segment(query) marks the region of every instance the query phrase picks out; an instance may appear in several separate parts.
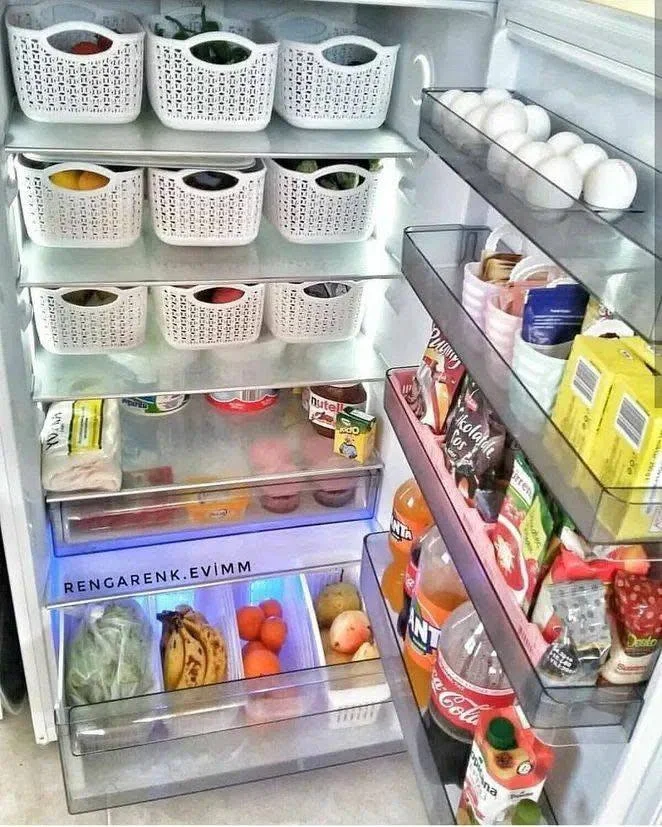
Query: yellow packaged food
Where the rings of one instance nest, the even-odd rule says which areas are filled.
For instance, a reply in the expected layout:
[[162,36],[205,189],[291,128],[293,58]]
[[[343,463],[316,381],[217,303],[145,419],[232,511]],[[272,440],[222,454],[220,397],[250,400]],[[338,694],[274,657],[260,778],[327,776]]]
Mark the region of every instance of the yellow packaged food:
[[614,382],[592,450],[591,462],[599,479],[606,488],[631,489],[636,490],[618,492],[612,497],[607,496],[599,517],[616,538],[641,539],[660,537],[662,533],[662,503],[655,503],[655,492],[639,490],[659,488],[662,484],[662,407],[656,407],[656,384],[659,380],[651,373],[644,375],[619,376]]
[[657,363],[660,358],[660,354],[656,353],[655,346],[647,342],[641,336],[632,336],[630,337],[623,337],[619,340],[623,344],[643,361],[652,369],[657,371]]
[[[587,336],[580,335],[575,338],[552,414],[552,420],[582,459],[591,467],[592,447],[615,379],[621,375],[650,376],[650,371],[636,355],[618,339]],[[579,484],[582,480],[575,476],[574,483]]]
[[[250,502],[251,497],[248,489],[237,489],[235,490],[219,490],[203,491],[191,494],[184,504],[190,520],[195,523],[223,523],[236,522],[242,520]],[[186,479],[188,483],[213,481],[211,478],[198,477]]]
[[376,418],[359,409],[350,409],[338,413],[336,417],[334,440],[334,452],[348,458],[353,459],[362,464],[373,455],[376,430]]

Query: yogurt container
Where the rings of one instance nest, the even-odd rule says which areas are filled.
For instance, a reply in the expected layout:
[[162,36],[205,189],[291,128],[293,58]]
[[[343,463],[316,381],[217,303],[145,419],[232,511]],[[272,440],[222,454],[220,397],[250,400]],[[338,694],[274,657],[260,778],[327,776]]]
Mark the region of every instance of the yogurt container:
[[144,416],[160,416],[172,414],[182,409],[189,401],[189,395],[181,394],[163,394],[159,395],[155,395],[131,397],[126,397],[121,399],[122,408],[136,414]]

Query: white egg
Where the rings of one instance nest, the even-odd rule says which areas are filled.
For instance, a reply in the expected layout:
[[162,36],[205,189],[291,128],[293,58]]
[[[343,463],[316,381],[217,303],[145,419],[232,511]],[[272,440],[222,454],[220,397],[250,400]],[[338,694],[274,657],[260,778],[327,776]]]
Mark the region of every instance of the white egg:
[[[525,197],[528,202],[537,207],[553,209],[566,209],[572,206],[573,200],[578,198],[582,189],[582,176],[578,167],[569,158],[561,156],[554,156],[541,160],[535,167],[535,172],[531,172],[526,178],[525,187]],[[548,180],[556,186],[549,186]]]
[[637,179],[636,172],[630,164],[620,159],[608,159],[600,162],[590,169],[584,181],[584,200],[592,206],[601,209],[628,209],[631,205],[637,192]]
[[557,156],[566,155],[575,148],[584,142],[577,134],[567,131],[562,131],[551,136],[547,142],[550,147],[551,147]]
[[484,103],[493,106],[499,103],[511,99],[511,94],[508,90],[500,88],[495,88],[491,87],[484,90],[481,94]]
[[597,164],[608,159],[606,151],[601,147],[595,144],[581,144],[569,152],[567,157],[577,165],[583,177]]
[[517,130],[513,130],[505,133],[497,138],[495,144],[490,149],[487,156],[487,166],[488,170],[495,178],[500,179],[505,172],[506,168],[512,159],[510,154],[514,154],[526,144],[530,143],[531,139],[525,132]]
[[533,168],[543,160],[554,156],[553,150],[544,142],[530,142],[522,146],[514,153],[515,157],[507,166],[505,174],[505,181],[512,190],[517,191],[524,187],[525,180],[530,172],[529,167]]
[[444,106],[450,107],[454,100],[462,94],[463,94],[463,91],[459,89],[451,89],[446,91],[440,96],[439,100]]
[[551,133],[551,124],[549,116],[543,108],[537,105],[533,104],[525,107],[528,121],[527,132],[531,139],[537,141],[547,141]]
[[[476,150],[487,143],[487,139],[482,135],[482,127],[483,121],[487,114],[492,108],[486,104],[480,104],[466,116],[467,125],[458,125],[456,138],[460,146],[470,149]],[[476,130],[481,133],[477,134]]]
[[[450,120],[453,120],[443,107],[434,107],[434,111],[431,114],[431,120],[434,126],[440,127],[442,131],[446,131]],[[463,94],[463,91],[459,89],[451,89],[446,91],[440,96],[439,101],[445,107],[449,108],[453,102]]]
[[493,107],[487,104],[482,104],[473,109],[472,109],[466,117],[467,122],[469,123],[477,129],[482,131],[483,120]]
[[498,137],[506,132],[516,130],[526,132],[527,124],[526,110],[523,105],[516,105],[520,102],[515,102],[510,100],[498,104],[492,108],[483,121],[483,130],[491,139],[496,140]]
[[464,92],[453,100],[450,106],[451,110],[460,117],[464,118],[474,109],[482,103],[481,96],[475,92]]

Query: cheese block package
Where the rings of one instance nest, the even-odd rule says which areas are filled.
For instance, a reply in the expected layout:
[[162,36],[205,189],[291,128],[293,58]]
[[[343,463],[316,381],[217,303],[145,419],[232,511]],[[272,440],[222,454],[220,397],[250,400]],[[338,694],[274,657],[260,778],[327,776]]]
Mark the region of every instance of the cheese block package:
[[448,414],[465,371],[464,367],[459,357],[438,327],[433,326],[432,333],[421,363],[413,380],[411,390],[406,395],[407,401],[419,420],[428,425],[435,434],[441,435],[444,431]]
[[513,813],[519,802],[526,799],[538,802],[547,776],[553,765],[554,753],[549,746],[537,738],[531,729],[524,727],[515,709],[509,707],[502,709],[491,709],[482,712],[477,725],[457,814],[457,824],[506,824],[515,823],[512,819]]

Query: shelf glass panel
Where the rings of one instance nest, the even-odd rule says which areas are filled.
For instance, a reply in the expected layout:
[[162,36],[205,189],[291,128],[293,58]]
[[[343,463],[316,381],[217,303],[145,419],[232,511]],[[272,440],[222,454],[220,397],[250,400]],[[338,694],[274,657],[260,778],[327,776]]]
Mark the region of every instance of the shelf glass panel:
[[[571,517],[582,534],[591,541],[608,543],[630,540],[660,540],[659,525],[662,512],[662,488],[637,489],[605,488],[591,472],[493,345],[462,306],[463,263],[479,260],[489,228],[448,225],[436,227],[411,228],[405,231],[402,268],[405,276],[432,317],[448,337],[467,369],[474,377],[497,414],[518,442],[548,488]],[[652,527],[651,533],[636,537],[615,536],[619,524],[643,513]]]
[[[576,133],[586,142],[601,145],[610,157],[626,160],[636,170],[639,191],[631,208],[624,211],[595,211],[582,202],[572,199],[549,181],[498,145],[438,101],[444,90],[427,90],[423,96],[419,134],[422,140],[481,196],[535,244],[641,335],[652,341],[662,341],[662,300],[655,276],[659,253],[659,229],[653,203],[660,173],[550,111],[553,133],[566,130]],[[518,183],[527,179],[535,185],[535,204]],[[516,95],[523,103],[536,103],[520,95]]]
[[412,382],[414,369],[389,370],[385,387],[385,410],[472,601],[496,650],[526,716],[532,726],[543,731],[540,736],[549,743],[566,744],[580,741],[623,742],[629,737],[642,703],[645,686],[553,686],[535,667],[547,648],[538,627],[527,621],[512,592],[506,585],[494,559],[494,550],[485,525],[475,510],[468,507],[445,468],[441,450],[430,429],[417,420],[404,398],[402,389]]
[[274,114],[266,130],[255,132],[204,132],[169,129],[162,124],[151,109],[145,108],[136,121],[126,124],[95,126],[79,124],[42,123],[31,120],[16,105],[11,116],[4,142],[6,151],[32,154],[43,160],[82,160],[104,164],[189,167],[222,165],[225,158],[241,156],[263,157],[366,158],[412,156],[417,150],[396,132],[387,127],[371,130],[308,130],[295,128]]
[[289,242],[264,218],[257,239],[251,245],[230,247],[175,246],[166,244],[157,238],[147,215],[141,237],[133,246],[119,249],[82,249],[45,247],[26,240],[21,255],[20,287],[84,286],[94,284],[132,285],[141,284],[151,285],[281,281],[358,280],[377,278],[400,278],[400,268],[375,237],[358,243],[302,245]]
[[[107,500],[137,495],[216,490],[274,482],[300,482],[332,476],[346,477],[383,467],[376,452],[364,465],[333,452],[333,440],[317,434],[309,423],[301,404],[301,396],[285,389],[272,407],[256,413],[240,414],[217,411],[202,395],[194,395],[182,410],[163,416],[141,415],[121,407],[122,459],[123,483],[120,492],[89,491],[53,492],[47,494],[47,502]],[[276,460],[262,456],[262,451],[275,451]],[[285,470],[278,470],[278,465],[286,465]]]
[[194,351],[177,350],[168,345],[154,325],[148,327],[147,342],[142,346],[129,351],[87,356],[55,355],[39,347],[35,353],[33,395],[36,402],[96,397],[114,397],[177,393],[192,393],[272,387],[281,388],[348,382],[369,382],[383,380],[386,364],[363,333],[350,340],[336,343],[286,344],[265,333],[257,343],[233,347]]

